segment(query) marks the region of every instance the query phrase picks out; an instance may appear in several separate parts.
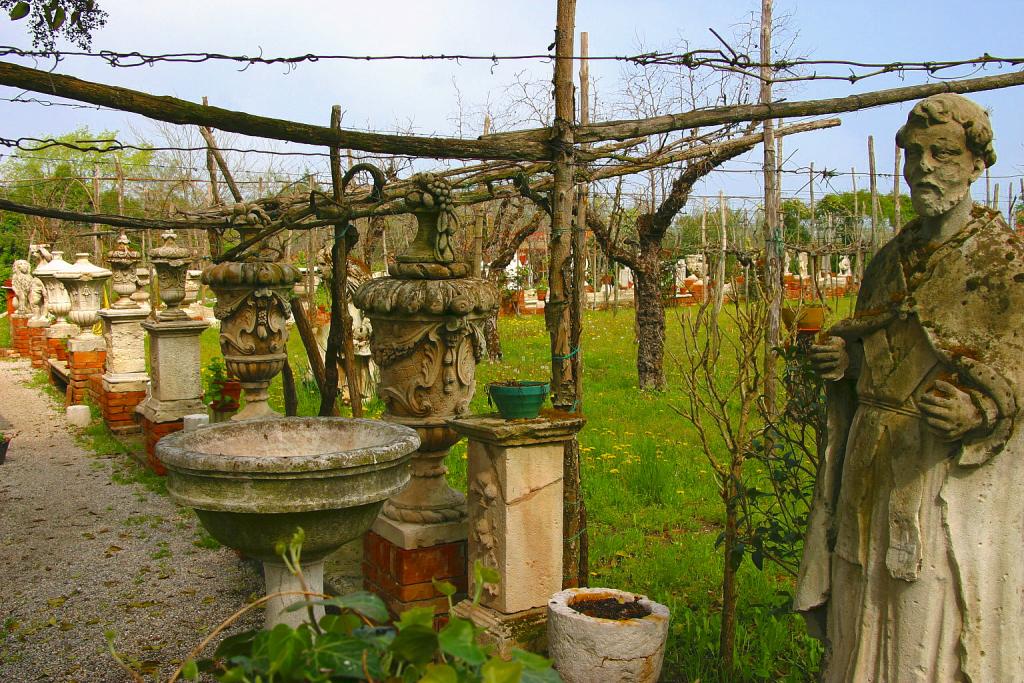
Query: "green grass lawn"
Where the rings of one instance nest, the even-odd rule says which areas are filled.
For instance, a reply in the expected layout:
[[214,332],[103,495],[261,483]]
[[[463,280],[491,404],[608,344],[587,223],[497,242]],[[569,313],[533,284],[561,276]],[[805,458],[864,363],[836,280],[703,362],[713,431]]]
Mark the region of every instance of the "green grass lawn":
[[[621,588],[645,593],[670,607],[672,620],[663,681],[722,681],[717,656],[722,556],[714,544],[722,528],[723,506],[714,477],[690,425],[671,408],[683,398],[676,360],[681,331],[678,315],[690,315],[693,309],[669,309],[666,362],[668,389],[658,394],[637,391],[633,310],[586,313],[584,324],[584,413],[589,423],[581,433],[582,475],[589,520],[591,585]],[[802,619],[786,612],[786,596],[793,579],[767,562],[761,572],[745,561],[739,575],[740,596],[737,659],[741,680],[813,680],[821,653],[820,645],[807,636]],[[505,361],[498,363],[483,362],[477,369],[477,391],[471,407],[474,413],[489,412],[485,389],[487,382],[510,378],[546,380],[550,373],[548,342],[541,315],[500,319]],[[465,444],[459,443],[448,457],[451,484],[464,491],[466,483]],[[315,415],[320,401],[314,384],[299,380],[300,414]],[[305,354],[297,334],[290,336],[289,353],[297,379],[305,375]],[[203,363],[218,353],[216,329],[202,334]],[[271,402],[279,411],[283,405],[280,376],[271,385]],[[368,411],[371,416],[379,415],[383,406],[376,402]]]

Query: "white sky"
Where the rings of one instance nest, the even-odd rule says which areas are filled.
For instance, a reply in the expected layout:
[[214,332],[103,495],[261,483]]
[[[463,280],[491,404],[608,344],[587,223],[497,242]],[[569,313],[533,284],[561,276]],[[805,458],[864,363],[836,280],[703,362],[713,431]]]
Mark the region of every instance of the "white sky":
[[[172,2],[100,0],[110,16],[107,26],[94,35],[93,49],[153,53],[199,51],[277,56],[311,53],[376,54],[470,53],[487,54],[544,53],[553,39],[555,1],[383,0],[372,2],[293,0],[176,0]],[[515,73],[527,68],[538,78],[549,78],[551,66],[545,62],[503,62],[494,67],[486,62],[324,62],[302,65],[290,71],[281,66],[254,66],[242,72],[234,65],[215,63],[113,69],[98,60],[67,58],[55,71],[91,80],[197,101],[207,94],[214,105],[327,126],[331,104],[340,103],[345,110],[344,127],[381,130],[410,127],[417,133],[453,134],[458,107],[454,80],[464,103],[471,107],[498,100]],[[776,14],[790,13],[797,34],[795,53],[814,57],[885,61],[965,58],[979,55],[1020,56],[1019,32],[1024,21],[1024,4],[1018,0],[933,1],[926,3],[901,1],[776,0]],[[726,35],[760,8],[758,0],[719,0],[713,3],[660,0],[578,0],[577,29],[590,31],[590,55],[635,54],[638,40],[651,49],[669,48],[682,36],[694,47],[717,47],[709,26]],[[866,137],[874,134],[879,172],[892,173],[894,135],[911,105],[907,104],[842,115],[841,128],[786,139],[784,149],[788,170],[806,168],[867,171]],[[95,129],[150,131],[140,116],[0,101],[0,136],[7,138],[64,133],[84,123]],[[1024,173],[1024,88],[973,94],[973,98],[991,111],[1000,161],[991,171],[1005,201],[1008,180],[1017,188]],[[735,171],[756,169],[761,157],[760,148],[705,180],[699,194],[759,195],[760,175]],[[841,96],[856,92],[923,82],[921,75],[911,72],[904,81],[894,76],[869,79],[855,87],[839,82],[810,83],[782,95],[791,100]],[[0,20],[0,44],[30,48],[24,26]],[[620,66],[596,62],[592,68],[599,94],[613,90]],[[783,185],[784,196],[807,196],[806,175],[786,175]],[[848,174],[817,185],[817,193],[850,189]],[[880,190],[891,193],[892,177],[880,179]],[[0,86],[0,98],[14,97],[18,91]],[[467,134],[478,134],[481,122],[468,122]],[[984,182],[975,184],[974,197],[984,197]],[[867,177],[860,177],[857,186],[867,188]],[[282,144],[283,149],[303,149],[298,145]]]

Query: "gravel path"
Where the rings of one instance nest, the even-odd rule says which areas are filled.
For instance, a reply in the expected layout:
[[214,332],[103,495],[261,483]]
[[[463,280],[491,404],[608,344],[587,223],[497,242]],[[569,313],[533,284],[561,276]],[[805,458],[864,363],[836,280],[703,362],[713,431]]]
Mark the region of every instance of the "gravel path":
[[[141,469],[124,454],[97,455],[79,445],[76,431],[66,426],[61,409],[40,389],[27,386],[33,375],[26,361],[0,362],[0,420],[18,430],[0,474],[0,681],[58,681],[92,683],[129,680],[107,651],[104,631],[117,632],[116,649],[165,681],[180,660],[218,623],[263,589],[259,573],[228,549],[201,547],[204,535],[191,511],[177,508],[167,496],[150,491],[138,480]],[[256,609],[241,620],[238,628],[253,628],[262,622],[262,614]]]

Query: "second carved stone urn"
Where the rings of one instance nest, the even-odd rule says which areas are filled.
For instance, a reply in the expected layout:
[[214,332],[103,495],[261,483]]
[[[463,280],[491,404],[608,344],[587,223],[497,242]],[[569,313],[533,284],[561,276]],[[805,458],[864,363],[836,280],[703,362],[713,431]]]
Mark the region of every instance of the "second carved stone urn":
[[117,301],[110,306],[115,309],[132,309],[140,307],[133,297],[138,284],[138,277],[136,271],[136,265],[140,258],[140,253],[131,249],[129,240],[123,230],[117,239],[117,246],[106,255],[112,274],[112,289],[119,295]]
[[278,415],[267,403],[269,385],[272,378],[280,372],[287,357],[288,329],[286,325],[290,310],[289,299],[292,288],[299,276],[297,268],[285,263],[254,260],[237,262],[230,261],[207,267],[202,273],[202,282],[210,287],[216,295],[215,317],[221,321],[220,343],[228,373],[239,380],[245,393],[246,406],[231,419],[244,420]]
[[158,313],[157,319],[161,321],[188,320],[187,314],[179,307],[185,296],[185,271],[192,258],[191,250],[175,244],[176,234],[173,230],[162,233],[163,245],[150,251],[150,260],[155,266],[160,299],[167,307]]

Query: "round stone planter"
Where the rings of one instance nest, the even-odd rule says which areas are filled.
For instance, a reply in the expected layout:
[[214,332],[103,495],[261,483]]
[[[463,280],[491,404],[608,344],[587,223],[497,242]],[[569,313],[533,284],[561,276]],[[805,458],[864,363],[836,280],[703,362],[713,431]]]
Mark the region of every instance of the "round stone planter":
[[[605,683],[655,683],[660,676],[669,624],[669,612],[667,607],[636,594],[609,588],[573,588],[554,593],[548,604],[548,637],[549,653],[564,683],[592,683],[598,681]],[[592,617],[575,610],[572,606],[582,602],[612,598],[625,602],[636,602],[647,613],[645,617],[619,620]]]
[[420,442],[414,430],[377,420],[317,417],[293,417],[221,423],[167,435],[156,444],[156,455],[167,470],[167,492],[176,503],[193,508],[205,528],[218,541],[264,563],[268,595],[275,594],[267,606],[266,624],[269,629],[280,622],[296,626],[306,618],[304,612],[287,612],[285,608],[297,599],[294,595],[280,595],[276,593],[301,591],[300,581],[289,573],[278,554],[277,543],[288,541],[299,527],[305,534],[301,555],[307,587],[313,592],[323,592],[323,558],[367,531],[387,498],[402,490],[409,482],[409,459]]

